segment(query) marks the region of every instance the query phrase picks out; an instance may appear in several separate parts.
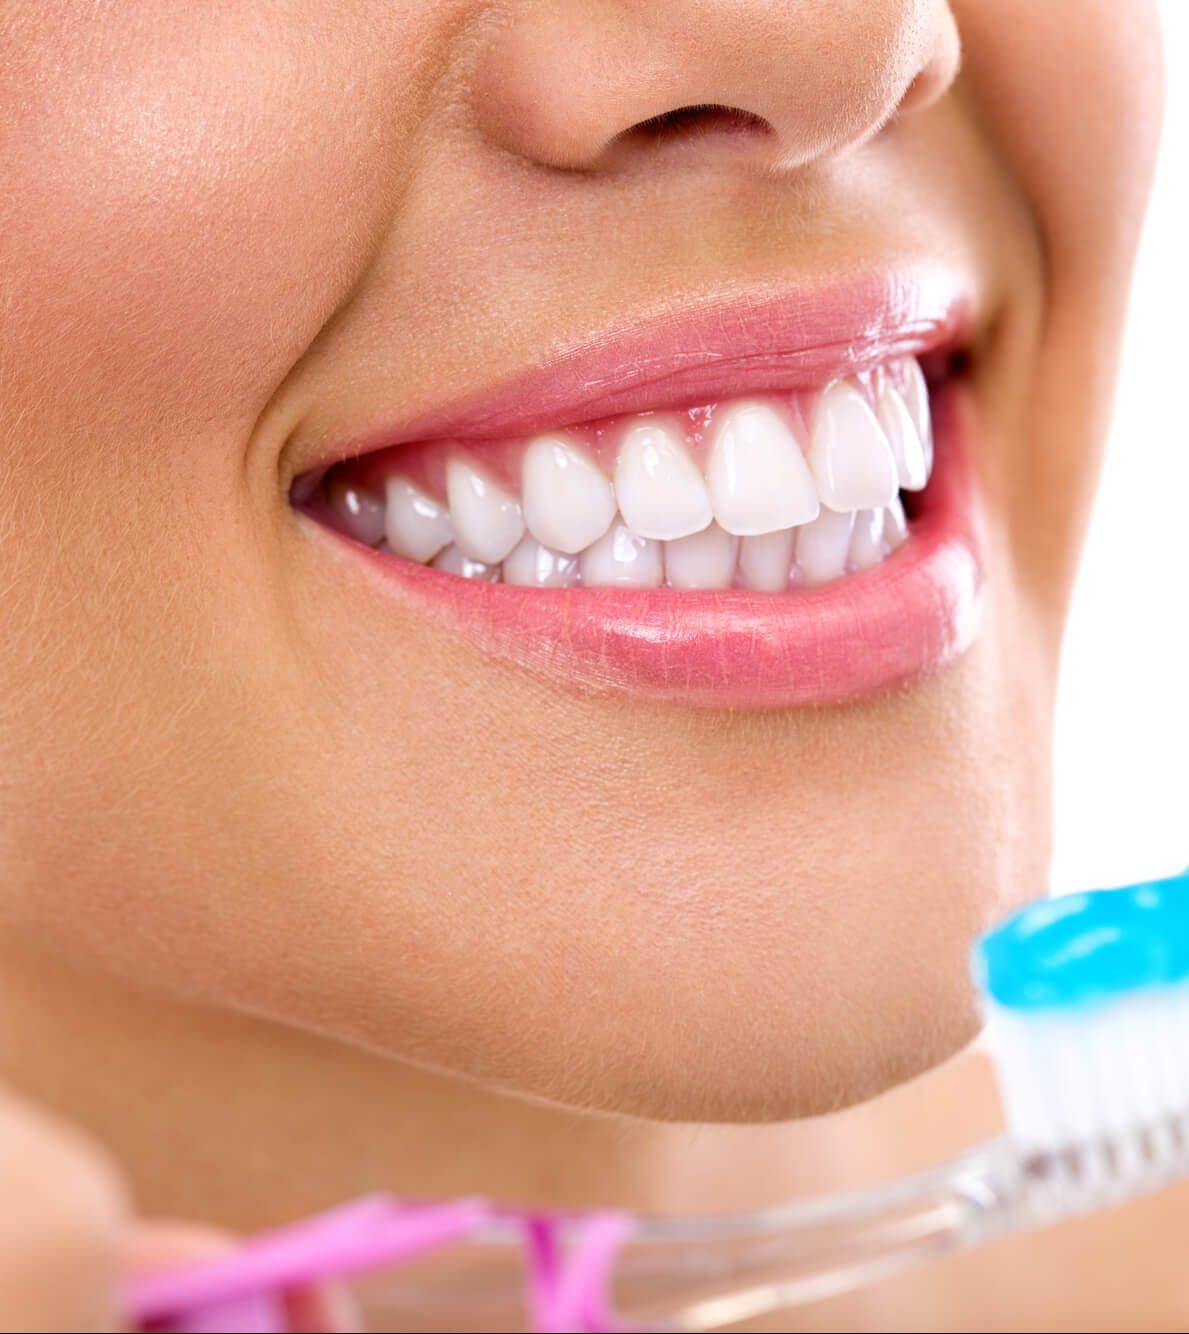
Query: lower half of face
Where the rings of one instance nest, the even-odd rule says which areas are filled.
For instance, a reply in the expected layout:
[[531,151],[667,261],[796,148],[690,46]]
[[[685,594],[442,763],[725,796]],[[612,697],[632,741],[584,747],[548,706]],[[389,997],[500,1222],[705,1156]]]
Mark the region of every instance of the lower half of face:
[[[114,128],[155,97],[158,130],[98,172],[94,125],[63,93],[52,168],[10,162],[41,222],[7,230],[29,280],[12,282],[5,485],[0,530],[16,629],[0,648],[4,939],[43,939],[132,983],[299,1026],[424,1065],[570,1105],[681,1119],[761,1119],[819,1112],[870,1095],[944,1057],[976,1029],[966,958],[974,936],[1009,904],[1043,891],[1048,849],[1049,727],[1062,619],[1090,496],[1152,134],[1130,67],[1095,85],[1115,99],[1110,133],[1088,142],[1072,111],[1078,89],[1041,76],[1052,34],[1021,18],[1011,53],[958,6],[966,72],[929,107],[783,178],[712,114],[692,139],[620,136],[611,165],[576,173],[534,163],[521,133],[515,163],[466,145],[455,121],[410,143],[430,74],[373,64],[346,14],[326,55],[320,121],[296,137],[286,96],[315,20],[295,3],[285,38],[241,80],[228,73],[251,25],[204,40],[235,115],[197,117],[186,86],[125,41],[119,79],[97,58],[77,97],[102,97]],[[396,106],[390,142],[336,96],[348,74],[374,112]],[[1100,71],[1119,50],[1106,15],[1077,36]],[[416,20],[447,44],[449,5],[426,4]],[[1104,175],[1118,193],[1113,217],[1096,207]],[[251,134],[261,124],[282,148],[269,160]],[[745,108],[779,129],[780,103]],[[48,56],[17,34],[29,70]]]

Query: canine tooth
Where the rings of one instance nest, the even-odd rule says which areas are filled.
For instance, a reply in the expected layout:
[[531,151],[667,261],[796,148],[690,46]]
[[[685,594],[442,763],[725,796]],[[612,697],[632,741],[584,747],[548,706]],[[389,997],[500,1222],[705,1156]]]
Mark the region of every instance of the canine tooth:
[[679,437],[659,424],[639,423],[625,433],[617,460],[614,486],[619,508],[625,523],[640,536],[664,540],[678,539],[705,529],[713,517],[705,483]]
[[540,587],[567,587],[578,582],[578,562],[576,557],[557,552],[545,546],[527,534],[504,560],[502,570],[503,582],[514,585]]
[[658,587],[662,581],[662,546],[656,540],[640,537],[617,519],[603,536],[581,553],[579,566],[582,582],[590,586]]
[[845,573],[854,517],[853,513],[823,509],[817,520],[801,529],[797,536],[797,563],[808,586],[818,585],[834,579]]
[[452,543],[439,553],[431,563],[433,568],[465,578],[496,582],[499,578],[499,567],[473,560],[456,544]]
[[928,480],[926,455],[914,421],[899,391],[890,381],[885,380],[877,397],[876,415],[884,431],[896,463],[899,488],[915,491],[923,489]]
[[746,537],[741,540],[739,562],[745,585],[751,589],[764,592],[783,592],[788,588],[796,530],[791,528],[760,535]]
[[743,536],[767,533],[807,523],[819,513],[818,495],[800,448],[790,429],[770,406],[757,402],[743,402],[726,409],[721,416],[707,467],[707,483],[715,518],[726,531]]
[[723,589],[732,587],[740,538],[728,533],[715,523],[711,523],[707,528],[691,535],[667,541],[664,545],[664,564],[667,581],[671,587],[679,589]]
[[356,539],[373,547],[385,537],[385,504],[382,498],[369,490],[337,479],[331,481],[327,489],[327,498],[331,507]]
[[907,408],[914,422],[925,456],[926,480],[932,471],[934,450],[930,402],[927,381],[916,357],[907,357],[901,362],[904,379],[903,396]]
[[525,526],[519,502],[468,462],[458,458],[448,460],[446,471],[447,497],[457,546],[472,560],[488,564],[498,564],[516,545],[524,534]]
[[616,513],[615,497],[610,483],[598,467],[585,453],[564,437],[545,435],[532,440],[526,450],[522,467],[522,500],[524,517],[530,532],[544,545],[566,554],[574,554],[591,545],[607,531]]
[[849,548],[849,564],[857,570],[869,569],[881,563],[886,554],[883,537],[885,510],[861,510],[855,515],[853,532]]
[[896,550],[908,537],[908,526],[902,503],[898,495],[887,508],[885,515],[883,536],[891,550]]
[[838,380],[821,395],[814,417],[809,453],[809,464],[822,504],[837,512],[886,506],[897,493],[898,479],[895,459],[883,430],[863,395],[850,383]]
[[426,563],[451,541],[453,534],[449,511],[402,477],[390,477],[386,483],[386,538],[393,553],[415,561]]

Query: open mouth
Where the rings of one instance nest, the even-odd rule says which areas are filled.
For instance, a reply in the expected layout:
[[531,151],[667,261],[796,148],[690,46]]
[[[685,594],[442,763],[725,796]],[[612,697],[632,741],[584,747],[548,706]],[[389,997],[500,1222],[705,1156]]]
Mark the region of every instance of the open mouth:
[[669,412],[642,412],[478,447],[446,440],[399,446],[332,466],[324,475],[309,511],[367,546],[462,577],[536,588],[750,589],[773,594],[815,587],[882,564],[909,536],[904,499],[925,489],[933,467],[933,438],[928,388],[918,361],[908,356],[837,381],[823,390],[741,398]]
[[[804,359],[734,346],[727,370],[706,358],[662,386],[643,384],[625,398],[596,393],[591,402],[631,408],[597,415],[553,409],[549,385],[509,417],[531,429],[505,429],[505,413],[487,410],[477,431],[465,419],[362,449],[299,475],[290,494],[297,510],[368,558],[395,588],[504,656],[598,687],[622,687],[740,708],[837,701],[928,673],[961,651],[972,637],[979,577],[972,495],[961,442],[964,355],[950,328],[940,322],[911,340],[864,337]],[[578,374],[585,392],[597,381],[592,364]]]

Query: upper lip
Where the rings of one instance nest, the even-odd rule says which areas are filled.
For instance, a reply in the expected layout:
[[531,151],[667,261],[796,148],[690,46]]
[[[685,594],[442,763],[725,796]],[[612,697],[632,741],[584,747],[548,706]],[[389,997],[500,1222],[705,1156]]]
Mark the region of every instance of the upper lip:
[[525,372],[394,425],[363,425],[340,433],[322,431],[316,452],[308,452],[291,436],[290,476],[310,475],[343,460],[410,441],[448,438],[491,439],[525,435],[622,413],[693,406],[743,394],[815,387],[899,355],[920,355],[967,341],[976,316],[972,287],[962,275],[943,265],[918,263],[906,267],[865,271],[815,285],[734,293],[728,298],[708,297],[684,309],[613,326],[595,335],[558,347]]

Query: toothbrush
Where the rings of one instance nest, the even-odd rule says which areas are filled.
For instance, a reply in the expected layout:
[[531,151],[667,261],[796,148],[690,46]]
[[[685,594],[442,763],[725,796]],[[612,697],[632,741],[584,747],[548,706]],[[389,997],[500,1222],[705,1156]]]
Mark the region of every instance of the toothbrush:
[[130,1307],[140,1328],[201,1330],[284,1329],[274,1295],[287,1288],[409,1260],[433,1247],[464,1240],[474,1248],[469,1281],[447,1266],[438,1280],[410,1276],[399,1288],[404,1311],[434,1314],[434,1328],[476,1329],[524,1316],[526,1302],[512,1269],[521,1250],[526,1258],[528,1317],[534,1330],[711,1330],[855,1289],[953,1251],[1121,1202],[1189,1175],[1189,871],[1171,879],[1035,902],[978,941],[972,959],[1007,1119],[1007,1134],[948,1163],[884,1187],[746,1215],[675,1219],[521,1213],[474,1201],[411,1205],[377,1197],[247,1243],[229,1257],[181,1274],[149,1276],[130,1291]]

